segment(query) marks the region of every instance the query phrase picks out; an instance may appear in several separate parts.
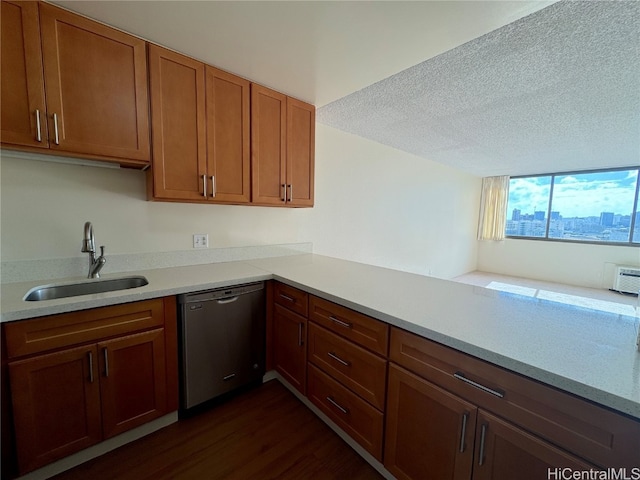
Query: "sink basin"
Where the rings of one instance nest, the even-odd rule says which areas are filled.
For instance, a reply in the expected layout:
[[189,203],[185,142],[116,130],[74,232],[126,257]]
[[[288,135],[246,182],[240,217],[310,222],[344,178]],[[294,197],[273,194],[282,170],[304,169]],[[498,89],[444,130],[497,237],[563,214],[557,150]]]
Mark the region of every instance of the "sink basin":
[[148,285],[148,280],[142,276],[131,276],[118,278],[90,280],[74,283],[55,284],[38,286],[33,288],[28,291],[24,298],[25,301],[38,301],[70,297],[129,289]]

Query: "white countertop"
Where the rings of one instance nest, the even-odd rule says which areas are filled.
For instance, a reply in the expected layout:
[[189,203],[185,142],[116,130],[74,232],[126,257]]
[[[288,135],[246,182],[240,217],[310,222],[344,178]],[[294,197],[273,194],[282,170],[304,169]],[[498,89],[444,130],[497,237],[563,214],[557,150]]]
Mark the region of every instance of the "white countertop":
[[274,278],[319,296],[477,357],[640,419],[640,354],[635,343],[638,318],[592,310],[488,289],[480,287],[311,254],[284,257],[152,270],[126,273],[146,276],[150,285],[130,290],[39,302],[24,302],[21,297],[33,286],[52,282],[31,282],[2,285],[0,312],[2,322],[140,300]]

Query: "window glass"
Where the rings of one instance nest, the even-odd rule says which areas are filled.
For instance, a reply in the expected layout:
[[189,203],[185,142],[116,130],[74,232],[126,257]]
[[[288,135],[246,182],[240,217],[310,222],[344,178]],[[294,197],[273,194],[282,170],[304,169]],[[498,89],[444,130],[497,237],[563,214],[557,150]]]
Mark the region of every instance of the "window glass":
[[637,170],[616,171],[561,175],[555,176],[551,212],[551,223],[549,227],[549,237],[585,241],[608,242],[621,242],[628,243],[630,239],[630,224],[636,190]]
[[[640,243],[640,212],[634,210],[634,204],[638,205],[637,195],[638,169],[607,170],[584,173],[579,172],[544,176],[517,177],[510,180],[506,230],[506,236],[544,238],[559,240],[612,243]],[[633,233],[630,229],[635,218]]]
[[635,214],[635,221],[632,241],[636,243],[640,243],[640,188],[636,194],[636,206],[637,210]]
[[506,236],[545,237],[546,227],[546,219],[549,205],[551,186],[551,176],[540,176],[538,177],[530,177],[514,178],[510,180],[509,189],[509,196],[507,210]]

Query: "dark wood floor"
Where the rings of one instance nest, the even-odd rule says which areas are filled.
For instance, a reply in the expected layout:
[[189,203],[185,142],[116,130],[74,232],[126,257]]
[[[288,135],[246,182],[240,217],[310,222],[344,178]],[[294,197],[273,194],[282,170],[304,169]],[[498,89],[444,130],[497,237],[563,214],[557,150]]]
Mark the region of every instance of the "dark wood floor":
[[380,475],[307,408],[277,381],[271,381],[196,416],[188,418],[55,477],[56,480],[90,479],[95,480],[129,479],[133,480],[190,479],[206,480],[223,479],[259,480],[266,479],[346,479],[351,480],[382,479]]

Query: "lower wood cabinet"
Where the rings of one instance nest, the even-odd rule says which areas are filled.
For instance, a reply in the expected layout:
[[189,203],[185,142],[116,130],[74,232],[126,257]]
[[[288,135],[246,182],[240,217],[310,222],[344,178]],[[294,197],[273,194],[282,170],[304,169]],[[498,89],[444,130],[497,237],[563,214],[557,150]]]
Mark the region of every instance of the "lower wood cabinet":
[[27,472],[97,443],[102,439],[100,384],[98,379],[97,348],[95,344],[44,355],[40,355],[23,361],[12,362],[9,366],[14,420],[19,466],[21,474]]
[[384,464],[387,469],[400,480],[416,479],[435,480],[447,479],[456,480],[470,479],[472,471],[475,429],[477,413],[477,407],[397,366],[390,363],[389,368],[387,399],[386,434]]
[[12,408],[19,472],[23,474],[150,421],[177,409],[177,327],[175,298],[152,300],[3,324],[4,339],[7,346]]
[[365,401],[328,375],[310,363],[308,369],[308,397],[318,408],[347,433],[375,458],[380,461],[382,457],[384,418],[383,413]]
[[505,421],[395,365],[391,364],[389,368],[388,394],[384,466],[400,480],[434,480],[446,479],[459,480],[522,480],[547,478],[548,470],[568,468],[581,471],[597,468],[506,421]]
[[586,471],[607,468],[632,470],[640,465],[640,421],[417,335],[275,281],[272,286],[273,356],[276,370],[338,426],[400,480],[537,480],[561,475],[563,470]]
[[558,472],[568,468],[572,471],[579,471],[598,470],[598,468],[571,455],[509,423],[487,412],[479,410],[476,432],[475,464],[473,471],[473,480],[511,480],[515,478],[523,480],[536,480],[548,478],[561,478],[558,473],[549,476],[549,472]]
[[294,387],[302,393],[306,395],[307,349],[306,343],[307,329],[307,319],[275,303],[273,314],[273,354],[274,368]]
[[98,344],[98,350],[100,370],[99,374],[101,395],[103,434],[104,439],[109,438],[161,416],[167,412],[166,378],[164,366],[165,362],[164,337],[163,328],[118,338]]

